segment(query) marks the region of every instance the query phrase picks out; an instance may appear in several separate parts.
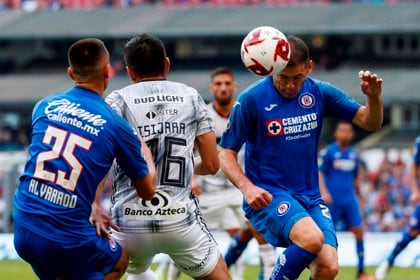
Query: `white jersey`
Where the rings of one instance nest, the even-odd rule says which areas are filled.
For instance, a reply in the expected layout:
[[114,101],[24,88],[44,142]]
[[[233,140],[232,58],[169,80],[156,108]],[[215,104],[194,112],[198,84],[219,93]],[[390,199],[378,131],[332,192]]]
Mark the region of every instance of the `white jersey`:
[[[230,181],[223,173],[220,169],[215,175],[199,176],[198,181],[202,188],[203,193],[207,193],[218,192],[226,189],[235,188],[235,187]],[[216,130],[215,132],[217,140],[218,144],[225,130],[227,125],[228,119],[220,115],[214,108],[213,103],[208,103],[207,107],[209,114],[213,120]],[[238,160],[241,165],[243,162],[243,149],[238,154]]]
[[116,111],[129,121],[132,126],[137,128],[151,150],[154,157],[157,174],[157,192],[152,200],[146,201],[139,198],[129,179],[118,166],[114,170],[114,191],[111,200],[112,205],[111,210],[113,220],[126,232],[158,232],[171,231],[184,226],[193,222],[196,215],[197,204],[191,189],[191,179],[193,172],[193,148],[196,137],[214,130],[213,123],[202,98],[196,90],[183,84],[167,81],[147,81],[134,84],[113,92],[106,99],[107,103]]

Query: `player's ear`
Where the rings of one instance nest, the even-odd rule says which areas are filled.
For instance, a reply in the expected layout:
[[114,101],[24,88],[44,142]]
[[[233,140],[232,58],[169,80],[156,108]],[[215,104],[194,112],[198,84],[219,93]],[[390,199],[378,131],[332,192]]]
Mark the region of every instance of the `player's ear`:
[[103,75],[105,79],[111,79],[113,76],[113,69],[109,63],[105,65],[103,69]]
[[169,73],[170,69],[170,60],[167,56],[165,59],[165,74]]
[[137,78],[134,72],[130,67],[126,66],[126,70],[129,77],[131,81],[136,82],[137,80]]
[[75,78],[71,67],[68,67],[67,72],[69,77],[74,81],[75,81]]
[[313,67],[313,61],[311,60],[309,60],[307,70],[307,75],[311,74]]

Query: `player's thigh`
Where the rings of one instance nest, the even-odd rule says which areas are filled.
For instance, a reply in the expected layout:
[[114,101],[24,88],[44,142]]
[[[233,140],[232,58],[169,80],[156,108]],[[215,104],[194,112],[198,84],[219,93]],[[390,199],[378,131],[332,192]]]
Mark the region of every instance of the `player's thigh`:
[[222,256],[220,256],[218,262],[216,266],[210,274],[206,276],[202,277],[197,277],[194,279],[205,280],[227,280],[231,279],[225,262]]
[[333,247],[337,249],[337,241],[335,228],[331,216],[330,212],[326,204],[319,200],[317,200],[308,211],[311,217],[322,232],[324,239],[324,243]]
[[292,243],[289,237],[293,226],[301,219],[310,216],[306,210],[294,197],[287,193],[277,193],[273,195],[273,199],[269,205],[258,211],[251,208],[249,205],[245,204],[245,208],[246,216],[250,221],[255,230],[261,233],[268,242],[274,246],[279,247],[286,247]]
[[348,204],[347,206],[343,207],[345,212],[345,220],[346,228],[348,229],[362,226],[362,213],[360,207],[360,206],[357,200],[354,200],[354,201]]
[[157,248],[155,245],[156,239],[155,235],[158,235],[158,233],[124,233],[120,232],[112,231],[112,236],[120,243],[121,243],[128,254],[129,260],[127,271],[129,273],[135,274],[139,274],[147,270],[150,266],[152,262],[154,257],[158,252]]
[[203,277],[211,274],[217,265],[221,254],[216,242],[204,223],[199,218],[192,223],[182,228],[173,231],[166,236],[162,236],[166,241],[159,244],[161,251],[169,255],[182,272],[194,278]]

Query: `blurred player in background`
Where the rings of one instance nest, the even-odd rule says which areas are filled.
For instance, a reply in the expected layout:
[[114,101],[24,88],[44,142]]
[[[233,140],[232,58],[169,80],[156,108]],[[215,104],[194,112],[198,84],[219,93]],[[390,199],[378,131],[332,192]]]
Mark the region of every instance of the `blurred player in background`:
[[[210,230],[223,230],[227,232],[232,239],[229,247],[225,255],[225,260],[228,268],[234,263],[233,279],[243,279],[244,263],[240,260],[236,262],[245,249],[248,243],[253,237],[253,233],[248,222],[245,217],[242,207],[243,198],[242,194],[225,176],[221,170],[216,175],[210,176],[193,176],[193,190],[199,197],[199,202],[203,215],[205,221]],[[209,89],[215,100],[207,105],[207,109],[215,124],[216,130],[216,139],[219,144],[223,132],[226,128],[229,115],[235,102],[233,96],[237,88],[233,72],[230,68],[220,67],[212,71]],[[265,241],[260,235],[256,233],[258,240],[260,252],[260,258],[263,265],[263,271],[266,276],[265,279],[269,278],[275,263],[275,249]],[[240,158],[241,164],[243,167],[243,153],[240,153]]]
[[[15,225],[14,244],[19,255],[30,264],[40,279],[105,279],[120,279],[128,266],[128,257],[126,251],[107,234],[101,237],[101,232],[106,234],[106,228],[99,225],[97,229],[88,221],[97,187],[106,175],[115,158],[121,167],[132,180],[134,187],[134,197],[139,195],[145,199],[150,199],[155,193],[154,180],[141,153],[141,145],[137,135],[125,120],[111,110],[102,98],[110,78],[109,54],[102,41],[95,39],[84,39],[73,44],[68,51],[69,68],[68,73],[77,86],[67,92],[47,97],[36,104],[33,112],[31,141],[28,160],[14,199],[14,219]],[[100,220],[102,224],[109,224],[117,229],[109,220]],[[148,161],[153,166],[151,154]]]
[[349,230],[353,233],[356,239],[356,248],[358,259],[358,265],[357,278],[362,280],[373,279],[373,276],[365,275],[364,268],[363,222],[360,202],[363,203],[363,199],[360,190],[359,165],[359,158],[357,153],[350,145],[355,135],[352,124],[347,122],[339,122],[334,133],[334,137],[336,141],[330,144],[320,152],[320,162],[319,183],[321,196],[328,205],[332,219],[336,228],[343,223],[344,229]]
[[[170,68],[170,63],[163,44],[159,38],[149,34],[142,34],[129,40],[124,48],[124,59],[126,63],[128,75],[134,84],[113,92],[106,98],[111,107],[128,120],[141,134],[153,153],[158,176],[157,193],[150,203],[137,199],[133,192],[130,181],[121,170],[117,167],[114,173],[114,193],[112,199],[112,218],[124,233],[114,233],[118,239],[123,240],[129,254],[128,280],[153,279],[154,275],[149,268],[154,256],[159,253],[168,254],[185,274],[198,279],[215,279],[219,280],[230,279],[225,262],[212,235],[202,220],[200,211],[191,189],[191,179],[193,172],[200,175],[215,174],[219,168],[219,162],[213,123],[207,111],[204,101],[196,90],[183,84],[167,81],[166,76]],[[193,163],[193,151],[194,145],[198,148],[201,160]]]
[[[338,272],[337,241],[334,227],[327,207],[320,195],[318,178],[317,149],[323,118],[330,115],[352,122],[367,130],[377,130],[382,126],[383,110],[381,94],[382,81],[377,75],[367,71],[359,71],[361,89],[367,98],[366,106],[361,106],[339,89],[331,84],[308,77],[312,70],[312,62],[309,57],[309,50],[304,41],[289,35],[291,58],[286,68],[279,73],[264,78],[251,85],[240,95],[231,112],[228,128],[222,136],[220,157],[222,169],[229,178],[242,192],[245,198],[244,209],[247,217],[256,230],[263,234],[266,240],[274,246],[287,247],[278,260],[270,279],[297,279],[305,268],[309,266],[313,278],[325,280],[334,279]],[[237,154],[245,142],[245,175],[237,160]]]
[[386,260],[382,262],[376,270],[375,273],[376,280],[382,280],[386,279],[387,274],[390,269],[393,265],[396,258],[407,246],[410,242],[417,238],[420,233],[420,135],[418,135],[415,142],[414,155],[412,168],[411,193],[410,200],[414,207],[414,211],[410,219],[408,229],[404,232],[403,232],[401,240],[397,243],[392,251]]

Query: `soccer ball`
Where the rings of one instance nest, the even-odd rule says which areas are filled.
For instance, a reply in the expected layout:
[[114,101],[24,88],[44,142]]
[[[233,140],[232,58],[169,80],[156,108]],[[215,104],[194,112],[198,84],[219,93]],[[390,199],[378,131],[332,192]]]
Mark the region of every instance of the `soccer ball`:
[[258,27],[250,31],[245,37],[242,42],[241,49],[241,58],[246,68],[252,72],[260,76],[265,76],[275,74],[281,72],[286,66],[290,58],[290,47],[286,37],[283,33],[275,28],[267,26],[261,26],[263,27]]

